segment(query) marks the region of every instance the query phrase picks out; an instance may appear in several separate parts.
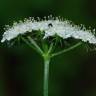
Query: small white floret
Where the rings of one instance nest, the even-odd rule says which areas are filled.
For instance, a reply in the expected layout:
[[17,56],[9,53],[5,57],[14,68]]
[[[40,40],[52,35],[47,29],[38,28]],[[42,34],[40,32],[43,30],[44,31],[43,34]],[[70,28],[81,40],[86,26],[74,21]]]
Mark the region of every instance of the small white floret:
[[15,38],[20,34],[23,34],[28,32],[32,32],[34,30],[38,30],[36,31],[40,30],[41,32],[44,31],[44,35],[45,34],[43,38],[41,39],[46,39],[51,36],[57,35],[64,39],[70,38],[71,37],[75,39],[79,39],[85,42],[90,42],[88,43],[96,44],[96,38],[94,34],[89,30],[85,30],[87,29],[83,27],[84,28],[82,28],[70,23],[70,22],[66,20],[64,21],[57,19],[59,18],[53,19],[52,18],[47,20],[45,19],[46,20],[41,20],[41,22],[39,17],[37,21],[33,19],[27,19],[23,21],[25,22],[14,23],[12,27],[6,28],[8,29],[4,32],[3,37],[1,41],[2,42],[6,41],[7,39],[8,41]]

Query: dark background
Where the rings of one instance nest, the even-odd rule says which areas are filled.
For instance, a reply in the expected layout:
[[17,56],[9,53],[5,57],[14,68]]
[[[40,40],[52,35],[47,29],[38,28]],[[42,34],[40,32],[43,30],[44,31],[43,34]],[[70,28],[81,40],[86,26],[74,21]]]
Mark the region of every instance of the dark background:
[[[26,45],[15,46],[11,47],[7,47],[4,45],[0,44],[0,92],[0,96],[43,96],[42,94],[43,80],[43,61],[41,57]],[[69,52],[59,56],[53,59],[50,65],[50,70],[49,89],[49,96],[96,96],[96,53],[95,51],[89,52],[87,52],[85,47],[83,45]],[[73,21],[76,24],[84,24],[86,27],[91,26],[92,28],[96,28],[96,1],[94,0],[0,0],[0,36],[4,32],[3,27],[7,24],[12,24],[13,21],[17,21],[32,16],[36,17],[38,16],[42,18],[42,17],[47,16],[51,14],[54,16],[61,16],[68,19]]]

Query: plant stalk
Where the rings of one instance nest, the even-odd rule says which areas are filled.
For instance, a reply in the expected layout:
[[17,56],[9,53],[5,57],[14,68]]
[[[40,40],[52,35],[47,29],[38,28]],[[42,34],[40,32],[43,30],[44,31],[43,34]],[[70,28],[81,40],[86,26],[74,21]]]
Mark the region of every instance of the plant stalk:
[[43,96],[48,96],[48,87],[49,75],[49,68],[50,58],[49,57],[45,57],[44,60],[44,79],[43,92]]

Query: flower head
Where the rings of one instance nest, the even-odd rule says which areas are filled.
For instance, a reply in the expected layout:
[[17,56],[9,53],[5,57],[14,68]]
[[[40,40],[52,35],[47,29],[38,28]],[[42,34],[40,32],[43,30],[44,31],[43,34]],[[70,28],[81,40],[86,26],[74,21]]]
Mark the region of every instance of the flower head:
[[55,19],[52,18],[47,20],[48,19],[43,20],[39,20],[39,18],[37,21],[33,18],[29,19],[24,20],[24,23],[23,21],[18,23],[14,23],[12,27],[6,28],[8,29],[4,32],[3,37],[1,41],[2,42],[6,41],[4,40],[8,40],[8,41],[12,39],[17,37],[20,34],[29,33],[27,32],[32,32],[34,30],[38,31],[39,29],[42,32],[44,32],[44,36],[43,39],[46,39],[51,36],[52,38],[55,35],[57,35],[64,39],[70,38],[71,37],[75,39],[79,39],[85,42],[87,42],[88,40],[89,43],[96,44],[96,39],[95,35],[90,31],[92,30],[86,30],[86,29],[84,26],[82,29],[82,26],[78,26],[70,23],[70,21],[66,20],[64,21],[57,18]]

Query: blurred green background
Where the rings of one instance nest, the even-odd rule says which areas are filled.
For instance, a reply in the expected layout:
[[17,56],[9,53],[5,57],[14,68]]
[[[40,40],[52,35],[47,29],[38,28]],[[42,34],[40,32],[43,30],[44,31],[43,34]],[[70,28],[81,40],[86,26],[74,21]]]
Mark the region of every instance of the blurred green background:
[[[42,94],[43,80],[43,61],[41,57],[31,49],[28,46],[24,45],[11,47],[7,47],[4,45],[0,44],[0,92],[0,96],[43,96]],[[83,45],[67,53],[57,57],[53,59],[50,65],[50,70],[49,89],[49,96],[96,96],[96,53],[95,51],[91,52],[87,52]],[[96,0],[0,0],[0,38],[1,38],[4,31],[3,27],[7,24],[12,24],[13,21],[17,21],[32,16],[36,17],[38,16],[42,18],[42,17],[47,16],[51,14],[54,16],[61,16],[68,19],[73,21],[76,24],[84,24],[86,27],[91,26],[92,28],[96,28]]]

